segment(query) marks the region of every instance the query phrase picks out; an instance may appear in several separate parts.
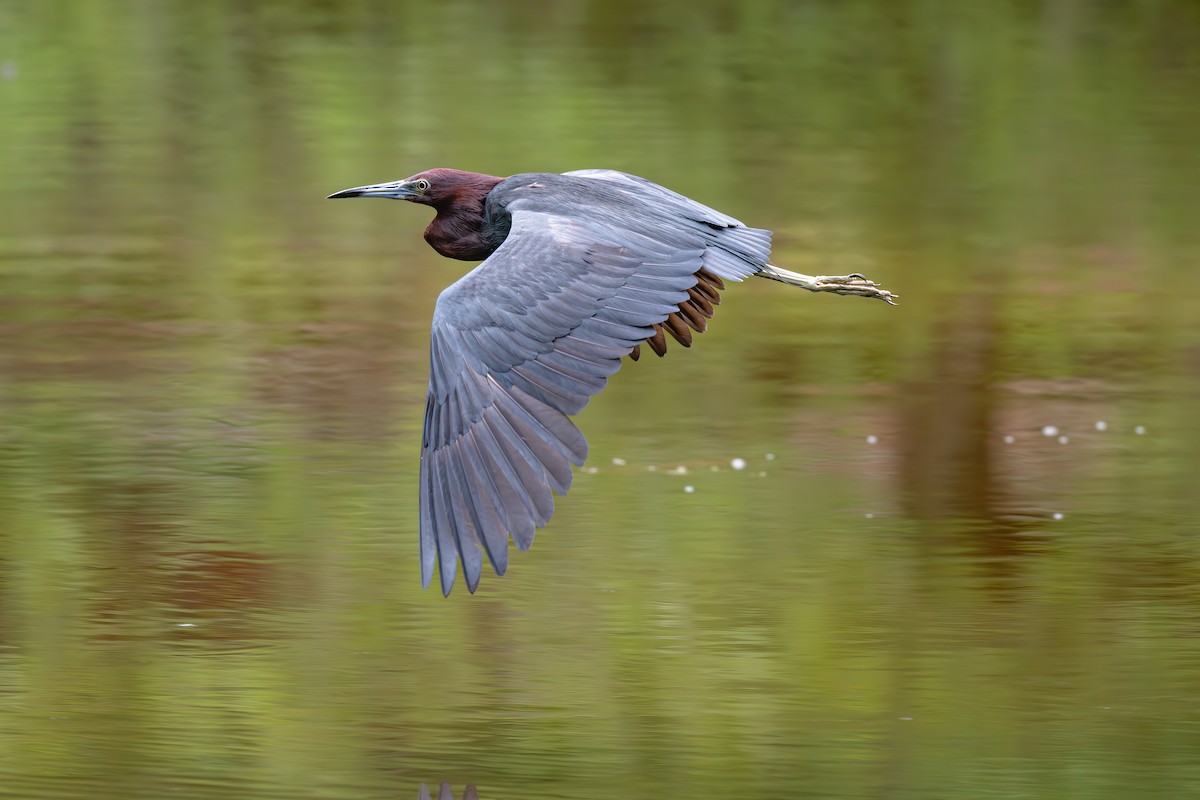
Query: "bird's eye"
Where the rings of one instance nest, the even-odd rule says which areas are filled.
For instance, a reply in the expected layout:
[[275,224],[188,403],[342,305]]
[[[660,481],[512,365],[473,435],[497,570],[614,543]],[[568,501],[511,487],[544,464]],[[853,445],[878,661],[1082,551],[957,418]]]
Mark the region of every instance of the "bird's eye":
[[415,184],[415,188],[422,192],[427,192],[430,188],[430,182],[424,179],[419,179]]

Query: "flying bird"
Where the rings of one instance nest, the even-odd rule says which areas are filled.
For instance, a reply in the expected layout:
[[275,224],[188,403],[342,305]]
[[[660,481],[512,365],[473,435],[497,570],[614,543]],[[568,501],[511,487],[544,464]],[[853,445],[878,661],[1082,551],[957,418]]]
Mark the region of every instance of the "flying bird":
[[427,205],[437,211],[423,237],[441,256],[483,262],[439,294],[433,314],[429,380],[420,466],[420,540],[422,584],[428,587],[437,568],[443,593],[450,594],[460,559],[468,588],[474,594],[481,577],[484,553],[499,576],[507,571],[509,536],[521,551],[530,548],[536,529],[545,526],[553,514],[554,493],[565,494],[587,454],[586,440],[571,420],[627,358],[637,361],[644,345],[662,357],[669,338],[690,348],[694,333],[705,332],[727,282],[756,275],[813,291],[871,297],[894,303],[896,296],[861,275],[807,276],[768,264],[772,232],[758,229],[645,179],[617,171],[593,169],[564,173],[525,173],[505,178],[439,167],[396,181],[336,191],[330,198],[391,198]]

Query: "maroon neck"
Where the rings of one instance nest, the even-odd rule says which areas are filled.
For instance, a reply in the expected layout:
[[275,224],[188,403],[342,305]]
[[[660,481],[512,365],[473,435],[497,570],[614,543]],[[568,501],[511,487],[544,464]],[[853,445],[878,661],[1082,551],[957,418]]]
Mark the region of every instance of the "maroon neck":
[[430,203],[437,211],[437,215],[425,230],[424,238],[440,255],[461,260],[482,260],[492,253],[499,244],[491,239],[485,229],[484,201],[487,195],[504,178],[476,173],[445,170],[452,175],[439,175],[436,184],[442,188]]

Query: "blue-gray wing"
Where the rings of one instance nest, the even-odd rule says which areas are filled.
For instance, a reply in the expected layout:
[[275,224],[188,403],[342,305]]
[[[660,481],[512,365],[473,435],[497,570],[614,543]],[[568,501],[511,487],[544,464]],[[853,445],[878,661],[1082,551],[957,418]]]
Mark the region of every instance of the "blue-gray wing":
[[527,549],[553,513],[553,492],[566,493],[572,481],[572,467],[584,464],[587,442],[568,417],[581,411],[636,346],[688,300],[702,270],[736,279],[760,269],[769,251],[769,233],[730,224],[644,218],[618,201],[606,202],[597,214],[574,213],[568,204],[511,202],[512,226],[503,244],[485,261],[442,293],[435,308],[431,341],[431,376],[426,408],[420,478],[420,528],[422,581],[428,587],[438,566],[443,592],[449,594],[460,558],[470,591],[476,590],[485,552],[498,574],[506,572],[509,535],[520,549]]
[[726,227],[743,227],[743,223],[736,219],[644,178],[620,171],[605,169],[584,169],[565,173],[566,176],[586,178],[606,181],[619,190],[649,202],[660,208],[670,208],[676,213],[699,221]]

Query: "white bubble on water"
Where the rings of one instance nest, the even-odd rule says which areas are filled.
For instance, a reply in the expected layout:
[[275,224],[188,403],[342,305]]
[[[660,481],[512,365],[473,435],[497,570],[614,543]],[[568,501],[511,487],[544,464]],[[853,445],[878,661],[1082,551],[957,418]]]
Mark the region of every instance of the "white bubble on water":
[[1143,425],[1139,425],[1135,427],[1134,431],[1136,435],[1143,435],[1146,433],[1146,429]]
[[1013,444],[1016,438],[1011,435],[1007,435],[1003,437],[1003,442],[1007,445]]
[[1098,431],[1103,431],[1107,430],[1107,422],[1103,420],[1099,420],[1095,422],[1095,429]]
[[731,460],[730,465],[734,470],[742,470],[746,467],[747,463],[744,459],[739,457],[736,457]]
[[1069,436],[1063,435],[1058,437],[1058,443],[1066,445],[1069,441]]
[[1064,519],[1064,514],[1061,512],[1053,512],[1052,518],[1057,521]]
[[1059,431],[1057,427],[1053,425],[1047,425],[1042,427],[1041,432],[1044,436],[1049,437],[1053,437],[1058,435]]
[[686,485],[683,489],[684,492],[689,494],[694,493],[695,489],[693,485]]
[[874,514],[869,512],[864,515],[866,519],[872,519],[874,518]]
[[775,454],[773,453],[766,453],[764,458],[768,461],[773,461],[775,458]]
[[618,466],[625,466],[627,463],[625,459],[617,457],[613,457],[612,460],[612,464]]
[[671,470],[671,474],[679,475],[683,475],[687,474],[688,470],[685,466],[680,465],[675,468]]
[[866,436],[866,442],[871,445],[875,445],[878,441],[878,437],[874,434]]

